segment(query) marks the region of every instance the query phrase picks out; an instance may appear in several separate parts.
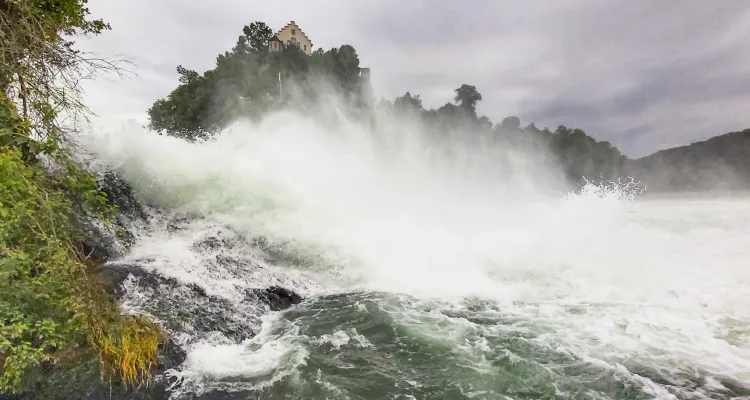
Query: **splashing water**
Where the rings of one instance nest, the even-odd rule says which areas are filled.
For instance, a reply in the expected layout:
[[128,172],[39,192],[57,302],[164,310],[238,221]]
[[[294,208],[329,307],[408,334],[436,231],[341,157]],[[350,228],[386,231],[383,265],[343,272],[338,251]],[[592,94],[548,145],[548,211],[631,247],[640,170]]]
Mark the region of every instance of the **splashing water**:
[[[186,339],[191,351],[180,375],[186,380],[181,392],[207,396],[222,391],[246,399],[248,395],[326,398],[663,398],[727,398],[750,395],[750,346],[748,339],[750,280],[750,198],[641,197],[633,184],[587,185],[572,194],[543,157],[509,149],[470,148],[457,141],[448,156],[429,144],[417,129],[374,129],[347,121],[333,127],[290,114],[278,114],[257,125],[238,123],[213,141],[197,144],[135,130],[86,138],[101,163],[129,181],[142,201],[163,210],[166,216],[189,218],[180,230],[169,232],[157,218],[126,258],[146,262],[160,274],[201,286],[205,291],[224,299],[233,318],[253,322],[256,336],[232,343],[223,335]],[[308,299],[292,309],[257,317],[237,300],[245,288],[280,284],[299,292]],[[221,230],[246,239],[234,248],[199,250],[191,244]],[[130,291],[131,308],[145,310],[157,295]],[[218,252],[248,262],[212,263]]]

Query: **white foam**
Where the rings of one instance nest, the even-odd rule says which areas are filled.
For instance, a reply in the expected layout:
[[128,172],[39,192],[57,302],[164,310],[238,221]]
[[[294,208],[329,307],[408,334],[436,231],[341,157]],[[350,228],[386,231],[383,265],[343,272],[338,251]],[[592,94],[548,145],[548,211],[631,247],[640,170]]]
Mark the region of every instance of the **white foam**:
[[[214,389],[233,390],[255,390],[269,386],[294,372],[295,368],[305,363],[308,355],[307,351],[298,339],[299,330],[294,326],[279,320],[277,312],[262,317],[263,327],[256,336],[239,344],[228,344],[220,336],[215,340],[207,339],[191,346],[186,360],[180,372],[172,372],[182,383],[179,393],[188,392],[204,393]],[[221,381],[227,378],[241,378],[240,382],[229,381],[228,385]]]
[[[214,222],[277,241],[291,241],[299,253],[320,256],[332,279],[343,287],[361,287],[442,299],[476,295],[502,302],[506,310],[555,329],[546,339],[580,356],[613,360],[628,354],[655,363],[678,362],[750,382],[750,351],[745,340],[729,343],[722,337],[728,320],[750,323],[750,263],[750,202],[747,198],[699,199],[632,199],[631,193],[588,186],[582,193],[561,197],[558,172],[533,163],[527,155],[496,149],[467,149],[457,145],[452,157],[443,157],[421,139],[420,132],[409,128],[372,132],[350,121],[332,128],[295,115],[281,113],[256,126],[241,122],[210,143],[194,144],[137,130],[104,135],[90,139],[89,146],[105,164],[118,168],[140,196],[157,205],[175,210],[201,213]],[[205,373],[223,375],[235,370],[250,375],[269,366],[256,353],[231,346],[196,348],[191,355],[194,365]],[[153,244],[140,244],[137,254],[169,253],[171,259],[190,258],[181,239],[155,239]],[[219,293],[230,290],[210,275],[192,275],[183,279],[196,279]],[[226,355],[218,365],[208,359],[213,352]],[[270,345],[266,351],[277,355],[284,352]],[[185,271],[161,271],[178,277]]]

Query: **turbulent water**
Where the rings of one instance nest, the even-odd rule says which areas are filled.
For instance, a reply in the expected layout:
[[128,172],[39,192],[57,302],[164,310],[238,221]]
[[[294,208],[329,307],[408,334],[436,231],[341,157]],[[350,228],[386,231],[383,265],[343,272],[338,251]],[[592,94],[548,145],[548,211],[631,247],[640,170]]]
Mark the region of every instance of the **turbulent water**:
[[[333,126],[282,113],[258,125],[237,124],[214,141],[199,144],[133,130],[88,138],[88,145],[101,165],[113,169],[133,187],[140,201],[153,207],[152,217],[136,231],[138,241],[118,263],[142,265],[172,283],[147,286],[131,278],[123,304],[131,311],[149,314],[166,326],[189,353],[184,364],[169,373],[178,383],[172,398],[467,399],[727,399],[750,395],[750,199],[738,197],[645,197],[626,185],[589,186],[571,193],[543,157],[456,144],[448,155],[425,140],[419,132],[392,124],[372,128],[344,122]],[[269,311],[248,300],[248,289],[281,286],[302,295],[303,302],[283,311]]]

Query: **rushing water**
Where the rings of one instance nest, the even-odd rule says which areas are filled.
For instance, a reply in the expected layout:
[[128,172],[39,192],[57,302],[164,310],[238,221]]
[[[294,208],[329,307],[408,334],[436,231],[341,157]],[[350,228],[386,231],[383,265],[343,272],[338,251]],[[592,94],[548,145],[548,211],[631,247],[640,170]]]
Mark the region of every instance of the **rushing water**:
[[[231,337],[226,331],[206,334],[182,325],[172,331],[190,354],[179,370],[170,372],[182,380],[173,398],[482,399],[727,399],[750,395],[750,199],[746,197],[645,197],[626,186],[599,187],[592,185],[570,195],[557,174],[540,160],[506,150],[473,150],[458,145],[446,156],[422,141],[418,132],[385,128],[375,136],[353,123],[330,128],[290,115],[279,115],[258,126],[239,124],[213,142],[195,144],[137,131],[92,137],[88,144],[99,160],[131,184],[142,201],[160,210],[138,233],[139,240],[122,262],[138,263],[163,276],[201,288],[215,300],[196,303],[185,288],[144,289],[132,281],[124,304],[135,312],[150,313],[168,326],[177,315],[192,314],[195,321],[215,311],[228,326],[250,327],[254,337]],[[275,285],[296,291],[306,300],[285,311],[264,312],[243,301],[245,290]],[[201,245],[209,238],[220,245]]]

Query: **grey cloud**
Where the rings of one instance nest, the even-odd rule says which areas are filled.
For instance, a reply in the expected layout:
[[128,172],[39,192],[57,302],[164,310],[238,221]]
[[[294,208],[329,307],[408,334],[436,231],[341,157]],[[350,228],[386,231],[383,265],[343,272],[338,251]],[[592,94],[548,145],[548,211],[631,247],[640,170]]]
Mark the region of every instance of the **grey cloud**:
[[750,53],[750,6],[744,0],[629,1],[557,0],[523,1],[478,0],[469,2],[438,0],[291,1],[281,2],[236,0],[216,1],[209,6],[203,0],[114,2],[91,0],[91,10],[111,22],[114,30],[85,44],[95,50],[129,54],[139,65],[140,82],[96,84],[104,93],[96,97],[127,95],[134,100],[113,100],[121,106],[111,111],[112,116],[142,114],[156,98],[166,95],[176,84],[175,66],[179,64],[201,71],[212,67],[217,54],[232,47],[244,24],[261,19],[276,29],[290,20],[297,21],[318,47],[328,48],[351,43],[357,50],[363,65],[371,67],[376,95],[391,99],[407,91],[421,95],[427,107],[438,107],[453,98],[452,89],[463,83],[476,84],[484,98],[479,111],[498,121],[511,114],[552,129],[561,124],[584,129],[598,139],[609,140],[633,157],[667,146],[678,145],[750,126],[750,115],[741,107],[750,100],[750,82],[746,76],[747,57]]
[[[589,92],[597,85],[607,92],[607,78],[597,74],[588,79],[578,78],[577,84],[545,101],[529,99],[524,105],[525,114],[536,120],[552,120],[571,125],[582,125],[595,135],[612,141],[631,154],[640,155],[662,147],[682,144],[732,130],[744,128],[750,119],[722,109],[721,104],[728,102],[744,103],[750,99],[750,81],[745,74],[744,59],[750,48],[736,37],[728,36],[721,26],[725,24],[736,25],[743,21],[732,21],[743,17],[747,26],[747,13],[739,10],[724,9],[724,18],[715,18],[715,26],[703,23],[699,29],[682,29],[692,34],[674,35],[674,42],[649,43],[641,40],[643,49],[631,58],[622,57],[624,66],[619,70],[616,58],[607,64],[610,74],[630,81],[626,89],[611,92],[605,96],[591,96]],[[702,120],[689,122],[697,111],[702,115]],[[654,37],[656,32],[648,32],[644,37]],[[670,33],[675,28],[667,24]],[[659,111],[657,116],[652,115],[655,110]]]

